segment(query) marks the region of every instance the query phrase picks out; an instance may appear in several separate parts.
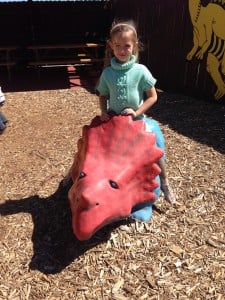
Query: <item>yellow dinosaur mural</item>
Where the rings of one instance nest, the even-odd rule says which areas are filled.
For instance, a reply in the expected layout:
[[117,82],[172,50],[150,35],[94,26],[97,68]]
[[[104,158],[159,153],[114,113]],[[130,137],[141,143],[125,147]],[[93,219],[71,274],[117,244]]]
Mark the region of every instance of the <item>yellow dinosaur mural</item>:
[[189,11],[191,19],[193,26],[193,46],[189,53],[187,54],[186,59],[191,60],[195,57],[198,59],[202,60],[205,54],[207,57],[207,70],[215,84],[217,88],[214,97],[217,100],[221,99],[225,94],[225,0],[214,0],[209,1],[205,6],[202,0],[189,0]]

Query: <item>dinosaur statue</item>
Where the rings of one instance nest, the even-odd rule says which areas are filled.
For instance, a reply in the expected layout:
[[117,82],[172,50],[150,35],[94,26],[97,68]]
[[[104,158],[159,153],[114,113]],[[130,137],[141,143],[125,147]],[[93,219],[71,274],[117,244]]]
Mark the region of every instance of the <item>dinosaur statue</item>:
[[216,100],[221,99],[225,94],[225,83],[224,79],[225,71],[225,12],[223,0],[221,1],[217,0],[210,3],[207,1],[208,5],[203,6],[201,0],[189,0],[189,10],[193,27],[193,46],[190,52],[186,55],[187,60],[192,60],[194,56],[198,59],[202,60],[205,54],[207,55],[207,70],[214,82],[217,88],[214,96]]
[[117,220],[132,217],[142,221],[146,221],[150,219],[152,214],[152,206],[158,197],[160,192],[159,186],[160,182],[159,177],[160,169],[156,162],[163,156],[164,151],[156,145],[156,134],[158,134],[163,148],[164,141],[162,133],[157,122],[150,119],[146,122],[142,120],[133,121],[131,116],[114,116],[107,122],[101,122],[100,117],[95,117],[89,126],[83,126],[82,139],[79,139],[77,144],[78,150],[75,155],[74,162],[71,169],[73,184],[68,193],[69,200],[72,213],[72,226],[75,236],[80,240],[87,240],[98,230],[104,226]]

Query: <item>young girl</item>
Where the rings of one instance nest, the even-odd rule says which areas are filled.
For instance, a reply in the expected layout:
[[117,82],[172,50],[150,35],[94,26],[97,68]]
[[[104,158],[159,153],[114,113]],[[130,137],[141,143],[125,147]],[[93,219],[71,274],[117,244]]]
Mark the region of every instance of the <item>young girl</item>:
[[[104,69],[102,73],[96,90],[99,92],[99,101],[101,112],[101,121],[108,121],[110,118],[110,112],[127,116],[131,114],[134,120],[143,119],[146,123],[148,119],[144,117],[144,113],[157,101],[157,95],[155,87],[156,80],[144,65],[137,63],[139,51],[137,32],[133,23],[131,22],[122,22],[113,25],[110,32],[110,38],[107,42],[106,48]],[[161,181],[161,189],[163,192],[166,200],[171,203],[175,202],[175,198],[169,185],[169,181],[166,174],[164,158],[161,158],[158,163],[161,169],[160,179]],[[148,96],[147,97],[144,102],[144,95]]]

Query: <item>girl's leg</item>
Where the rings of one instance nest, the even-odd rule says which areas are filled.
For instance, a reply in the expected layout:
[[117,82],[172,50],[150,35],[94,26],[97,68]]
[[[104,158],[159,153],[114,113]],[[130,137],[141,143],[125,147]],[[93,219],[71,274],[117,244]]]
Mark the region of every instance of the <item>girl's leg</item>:
[[160,177],[161,184],[161,189],[164,194],[165,198],[165,200],[171,203],[175,202],[175,197],[171,188],[169,184],[169,180],[167,176],[165,162],[164,158],[160,158],[162,159],[159,159],[158,164],[161,170]]
[[0,132],[2,132],[6,127],[6,126],[1,120],[0,118]]
[[0,121],[5,124],[6,122],[7,124],[8,120],[1,111],[0,113]]
[[5,122],[6,124],[7,120],[4,115],[0,112],[0,131],[2,132],[6,127]]

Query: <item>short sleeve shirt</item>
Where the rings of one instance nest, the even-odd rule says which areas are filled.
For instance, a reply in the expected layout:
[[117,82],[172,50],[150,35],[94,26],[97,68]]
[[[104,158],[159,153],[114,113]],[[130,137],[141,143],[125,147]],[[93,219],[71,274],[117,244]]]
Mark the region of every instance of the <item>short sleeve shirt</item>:
[[108,96],[109,102],[109,110],[114,112],[119,115],[123,109],[128,107],[136,110],[140,107],[144,100],[144,93],[148,91],[155,86],[156,80],[152,75],[146,66],[135,62],[135,56],[132,56],[130,61],[121,64],[121,63],[116,62],[115,58],[112,58],[111,62],[111,66],[104,69],[101,75],[99,83],[97,89],[101,94]]

